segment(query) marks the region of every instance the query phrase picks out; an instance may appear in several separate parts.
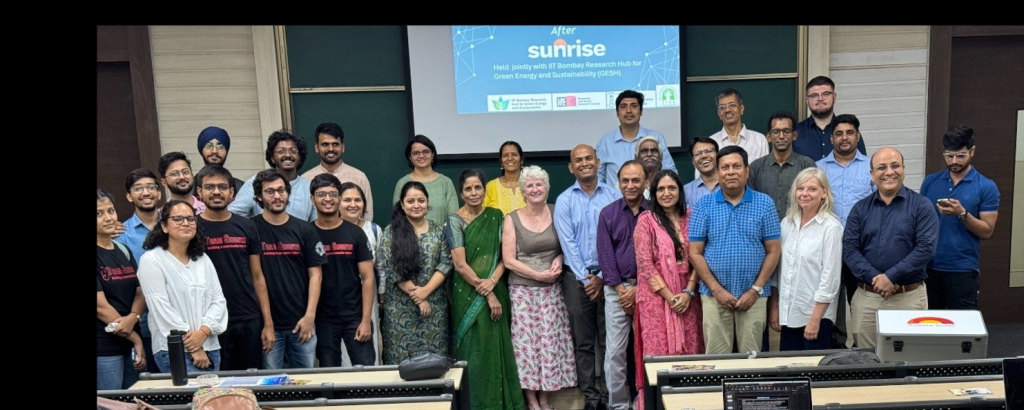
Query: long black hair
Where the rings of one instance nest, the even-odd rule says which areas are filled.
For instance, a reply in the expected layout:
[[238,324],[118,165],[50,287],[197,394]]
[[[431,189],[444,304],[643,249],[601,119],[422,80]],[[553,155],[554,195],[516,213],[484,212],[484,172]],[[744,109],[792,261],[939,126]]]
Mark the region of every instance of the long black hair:
[[[143,244],[143,249],[150,250],[159,247],[167,251],[169,244],[169,235],[160,228],[169,224],[169,218],[171,210],[176,206],[180,204],[186,205],[192,212],[192,216],[196,217],[195,210],[190,203],[179,200],[171,200],[164,204],[160,211],[160,226],[154,228],[147,236]],[[205,251],[206,239],[196,224],[196,234],[190,241],[187,247],[186,252],[190,259],[194,261],[198,259]]]
[[427,198],[429,204],[429,194],[422,183],[415,181],[409,181],[403,185],[398,202],[394,205],[390,227],[392,233],[391,256],[391,262],[395,271],[403,281],[414,280],[419,273],[421,268],[418,238],[402,206],[408,192],[413,189],[421,191]]
[[523,152],[522,148],[519,143],[515,141],[510,140],[504,142],[499,149],[499,168],[500,172],[499,175],[504,175],[505,171],[501,165],[502,157],[502,152],[506,146],[513,146],[517,151],[521,162],[520,167],[522,170],[522,161],[524,161]]
[[684,190],[678,174],[671,170],[662,170],[656,174],[650,188],[650,196],[653,203],[652,210],[673,241],[675,256],[677,261],[683,261],[685,255],[682,254],[682,245],[678,237],[678,226],[674,225],[669,219],[665,210],[657,201],[656,193],[661,180],[666,176],[671,178],[677,184],[679,198],[675,207],[680,218],[685,217],[686,211],[686,203]]

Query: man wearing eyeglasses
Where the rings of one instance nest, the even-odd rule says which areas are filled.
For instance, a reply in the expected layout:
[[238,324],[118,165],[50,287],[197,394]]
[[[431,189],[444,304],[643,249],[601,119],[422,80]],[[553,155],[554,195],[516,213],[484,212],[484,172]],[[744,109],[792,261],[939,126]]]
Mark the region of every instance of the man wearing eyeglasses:
[[790,188],[798,173],[804,169],[816,166],[813,160],[792,150],[793,143],[797,140],[799,135],[794,129],[795,117],[789,112],[780,111],[772,114],[768,122],[769,136],[772,146],[772,150],[770,154],[753,161],[750,165],[749,170],[748,186],[756,191],[769,195],[775,204],[780,221],[784,218],[789,205],[789,194]]
[[877,326],[876,313],[879,309],[924,310],[928,308],[925,280],[927,276],[925,268],[936,252],[939,229],[938,218],[929,199],[903,185],[905,173],[903,156],[899,151],[885,146],[871,157],[871,175],[878,190],[855,204],[847,217],[843,240],[843,259],[858,281],[858,288],[851,303],[852,330],[856,345],[863,349],[873,349],[876,345]]
[[723,126],[722,130],[709,136],[718,143],[719,149],[734,145],[739,146],[744,149],[748,156],[748,161],[752,162],[768,154],[769,152],[768,142],[764,134],[746,128],[742,120],[744,112],[744,106],[741,94],[738,90],[731,88],[726,88],[715,97],[717,112]]
[[275,335],[273,347],[263,355],[263,369],[282,369],[285,353],[291,368],[313,368],[317,342],[315,322],[321,291],[322,272],[321,268],[327,261],[324,247],[313,225],[286,212],[286,205],[292,198],[292,192],[296,192],[296,196],[309,196],[299,194],[277,169],[269,169],[258,173],[253,177],[252,186],[259,196],[258,200],[264,212],[252,218],[258,229],[261,251],[260,262],[266,281]]
[[[833,150],[823,158],[817,161],[816,165],[826,173],[833,192],[834,202],[834,211],[844,226],[853,205],[876,190],[871,175],[871,167],[869,158],[857,149],[861,136],[859,129],[860,121],[855,115],[843,114],[834,117],[829,128],[833,129],[831,140]],[[846,348],[848,332],[846,318],[847,307],[857,288],[857,280],[853,275],[845,261],[842,265],[840,295],[837,306],[838,312],[832,334],[831,348]]]
[[684,185],[683,189],[684,191],[687,209],[693,210],[695,205],[699,199],[718,190],[718,177],[716,156],[719,148],[717,142],[711,138],[698,136],[693,138],[691,146],[692,163],[698,175],[694,180]]
[[[290,185],[290,189],[296,192],[309,192],[309,180],[299,177],[298,170],[306,160],[307,150],[305,141],[291,133],[281,130],[271,134],[268,138],[265,158],[269,165],[280,173]],[[244,182],[234,201],[229,204],[228,209],[232,213],[245,217],[250,217],[262,213],[263,209],[258,201],[259,191],[254,191],[253,184],[255,175]],[[297,195],[290,198],[286,206],[286,211],[293,216],[301,220],[310,222],[318,218],[309,196],[303,195]]]
[[[118,226],[118,230],[123,230],[116,239],[129,248],[137,263],[146,251],[142,246],[147,236],[160,220],[158,207],[163,191],[157,183],[158,176],[148,169],[139,168],[132,171],[126,178],[125,184],[127,201],[133,204],[135,211],[132,216]],[[151,336],[148,324],[148,312],[139,315],[139,322],[146,358],[147,365],[150,372],[159,372],[152,350]]]
[[191,203],[197,215],[205,211],[206,207],[204,203],[197,197],[192,195],[193,190],[193,186],[195,182],[190,166],[190,162],[183,152],[170,152],[161,156],[158,162],[158,171],[162,176],[161,183],[170,193],[168,200],[180,200],[187,203]]
[[[831,136],[834,130],[832,125],[834,117],[834,104],[836,100],[835,84],[829,77],[819,76],[810,80],[805,87],[805,99],[812,115],[796,125],[796,132],[801,136],[800,140],[794,141],[793,150],[798,153],[817,161],[827,156],[832,150]],[[866,155],[866,149],[863,140],[858,140],[856,147],[859,152]]]
[[980,268],[979,261],[980,240],[992,237],[997,220],[1000,196],[997,186],[992,180],[980,174],[971,163],[976,151],[974,130],[971,126],[961,125],[949,128],[942,138],[944,150],[943,154],[947,169],[928,175],[921,186],[921,192],[933,203],[939,219],[939,234],[941,238],[935,258],[928,264],[927,279],[928,304],[930,309],[978,309],[979,281]]
[[[215,126],[209,126],[201,131],[197,139],[197,148],[206,166],[214,164],[226,167],[225,163],[231,143],[230,137],[225,129]],[[238,193],[241,189],[243,181],[237,178],[232,177],[231,181],[235,193]],[[199,185],[197,181],[196,186],[196,191],[198,191]],[[223,357],[221,366],[223,369]],[[196,192],[197,197],[199,192]]]
[[234,189],[230,184],[233,178],[228,170],[217,164],[210,164],[200,170],[196,177],[199,195],[207,207],[207,211],[197,216],[198,225],[206,239],[206,252],[215,268],[227,303],[228,319],[226,330],[218,336],[221,347],[220,370],[243,370],[261,367],[263,353],[269,352],[275,341],[274,324],[271,316],[267,286],[260,260],[260,242],[257,227],[252,220],[231,213],[226,209],[234,196]]
[[331,122],[324,122],[316,127],[314,134],[316,142],[315,151],[320,157],[320,164],[303,173],[302,177],[311,181],[318,175],[326,173],[334,174],[341,182],[353,182],[361,188],[366,198],[364,219],[369,221],[373,220],[373,199],[370,184],[365,174],[360,170],[344,162],[342,158],[345,151],[344,141],[345,137],[343,130],[338,124]]
[[373,366],[376,361],[375,343],[372,338],[373,328],[371,320],[374,307],[375,284],[373,257],[368,244],[368,237],[361,227],[341,219],[339,212],[341,204],[340,196],[342,183],[335,175],[324,173],[314,177],[311,182],[311,197],[319,215],[314,225],[325,250],[327,261],[322,267],[322,291],[315,322],[318,339],[316,355],[321,367],[337,367],[343,365],[342,344],[345,348],[351,365]]

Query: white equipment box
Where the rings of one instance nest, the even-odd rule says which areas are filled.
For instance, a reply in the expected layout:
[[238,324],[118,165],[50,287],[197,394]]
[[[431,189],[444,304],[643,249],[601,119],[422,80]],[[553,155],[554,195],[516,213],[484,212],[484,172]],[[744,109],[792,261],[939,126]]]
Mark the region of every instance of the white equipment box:
[[877,322],[876,353],[882,362],[959,360],[987,358],[987,349],[988,333],[980,311],[974,310],[878,310],[876,318]]

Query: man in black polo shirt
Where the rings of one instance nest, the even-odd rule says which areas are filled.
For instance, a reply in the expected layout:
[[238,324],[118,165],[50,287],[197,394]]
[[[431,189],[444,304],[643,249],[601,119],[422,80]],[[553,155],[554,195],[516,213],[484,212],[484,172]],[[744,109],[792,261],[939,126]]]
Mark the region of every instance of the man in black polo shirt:
[[261,247],[261,263],[266,279],[275,333],[275,343],[268,353],[263,354],[263,368],[278,369],[283,367],[286,349],[290,368],[313,368],[317,342],[314,326],[321,285],[321,265],[326,263],[324,248],[313,225],[305,221],[292,217],[285,211],[291,194],[291,186],[275,168],[259,172],[253,179],[253,189],[258,203],[264,212],[252,218],[257,225]]
[[218,336],[221,346],[221,370],[243,370],[260,367],[263,353],[269,352],[275,341],[274,330],[266,284],[260,261],[260,245],[257,227],[253,221],[227,212],[227,206],[233,199],[234,189],[231,185],[232,174],[224,167],[214,164],[205,166],[197,175],[198,196],[206,206],[206,211],[197,216],[198,225],[206,237],[206,251],[215,267],[227,302],[228,312],[228,326],[224,333]]
[[315,354],[323,367],[342,366],[341,344],[343,340],[352,365],[374,365],[376,356],[371,337],[372,331],[371,318],[375,285],[373,259],[368,244],[368,239],[362,228],[342,219],[339,214],[341,182],[334,174],[324,173],[314,177],[311,183],[311,199],[319,215],[313,223],[326,252],[327,263],[322,266],[322,296],[317,310],[316,331],[319,337]]
[[[800,138],[793,141],[793,150],[797,153],[808,157],[815,161],[819,160],[827,156],[833,149],[831,139],[834,129],[832,123],[834,116],[834,106],[837,96],[835,92],[835,84],[829,77],[819,76],[810,80],[805,88],[805,98],[812,115],[796,125],[796,133]],[[858,142],[857,148],[861,153],[867,155],[863,137]]]

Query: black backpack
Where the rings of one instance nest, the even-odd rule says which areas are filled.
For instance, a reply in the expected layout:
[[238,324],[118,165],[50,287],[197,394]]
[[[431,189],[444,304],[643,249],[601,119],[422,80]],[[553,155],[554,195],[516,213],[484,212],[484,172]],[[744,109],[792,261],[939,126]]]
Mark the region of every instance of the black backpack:
[[861,350],[848,350],[827,355],[822,358],[817,366],[840,365],[873,364],[881,363],[879,357],[873,352]]

